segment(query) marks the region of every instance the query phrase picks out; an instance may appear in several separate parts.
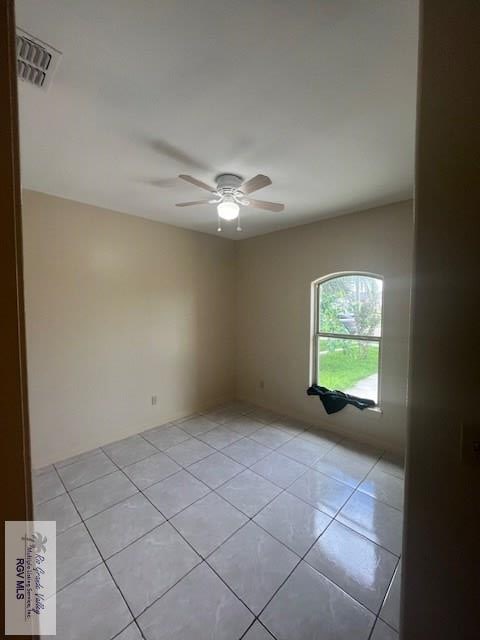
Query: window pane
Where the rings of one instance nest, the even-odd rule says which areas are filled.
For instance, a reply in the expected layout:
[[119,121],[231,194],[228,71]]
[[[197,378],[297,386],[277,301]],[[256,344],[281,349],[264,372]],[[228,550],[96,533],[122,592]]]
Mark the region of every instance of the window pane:
[[367,336],[381,336],[382,290],[383,283],[382,279],[369,276],[356,275],[342,276],[328,280],[319,286],[319,310],[320,316],[318,325],[321,332],[345,334],[353,334]]
[[378,342],[333,338],[318,338],[317,344],[318,352],[318,369],[317,376],[318,384],[333,390],[339,390],[349,394],[378,401],[378,380],[379,346]]

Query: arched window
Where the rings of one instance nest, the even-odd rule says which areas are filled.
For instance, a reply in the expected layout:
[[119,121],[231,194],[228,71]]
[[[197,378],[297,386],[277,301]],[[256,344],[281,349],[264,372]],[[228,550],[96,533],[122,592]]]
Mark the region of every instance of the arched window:
[[339,390],[347,393],[379,402],[379,373],[382,331],[382,313],[383,281],[381,277],[372,274],[350,273],[325,277],[313,284],[314,305],[313,334],[313,383],[334,390]]

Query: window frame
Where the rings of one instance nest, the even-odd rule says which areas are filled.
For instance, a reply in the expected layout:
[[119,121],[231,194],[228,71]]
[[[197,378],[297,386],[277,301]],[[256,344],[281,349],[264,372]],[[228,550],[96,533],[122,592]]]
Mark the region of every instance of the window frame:
[[[377,342],[379,346],[378,363],[377,401],[372,410],[379,410],[381,406],[381,386],[383,328],[384,320],[384,276],[372,272],[350,271],[330,274],[320,278],[312,282],[312,292],[311,296],[312,304],[311,312],[312,316],[311,353],[311,361],[310,384],[320,385],[319,378],[318,343],[320,338],[333,338],[372,342]],[[370,336],[351,334],[342,334],[320,331],[320,289],[322,285],[331,280],[344,277],[347,276],[364,276],[374,278],[382,281],[381,313],[380,326],[380,336]]]

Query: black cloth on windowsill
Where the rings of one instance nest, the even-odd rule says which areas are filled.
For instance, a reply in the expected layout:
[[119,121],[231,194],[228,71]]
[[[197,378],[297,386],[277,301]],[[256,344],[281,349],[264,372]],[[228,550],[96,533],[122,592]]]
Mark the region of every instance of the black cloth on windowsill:
[[376,403],[372,400],[349,395],[337,390],[331,390],[317,385],[313,385],[307,389],[307,395],[315,395],[319,397],[322,402],[327,414],[331,414],[340,411],[348,404],[350,404],[362,410],[369,407],[374,407]]

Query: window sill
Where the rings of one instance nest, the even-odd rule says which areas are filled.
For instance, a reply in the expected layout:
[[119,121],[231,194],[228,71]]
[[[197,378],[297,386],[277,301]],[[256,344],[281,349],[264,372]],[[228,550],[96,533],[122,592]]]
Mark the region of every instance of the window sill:
[[368,407],[364,410],[366,411],[375,413],[379,414],[383,414],[383,410],[379,405],[372,407]]

